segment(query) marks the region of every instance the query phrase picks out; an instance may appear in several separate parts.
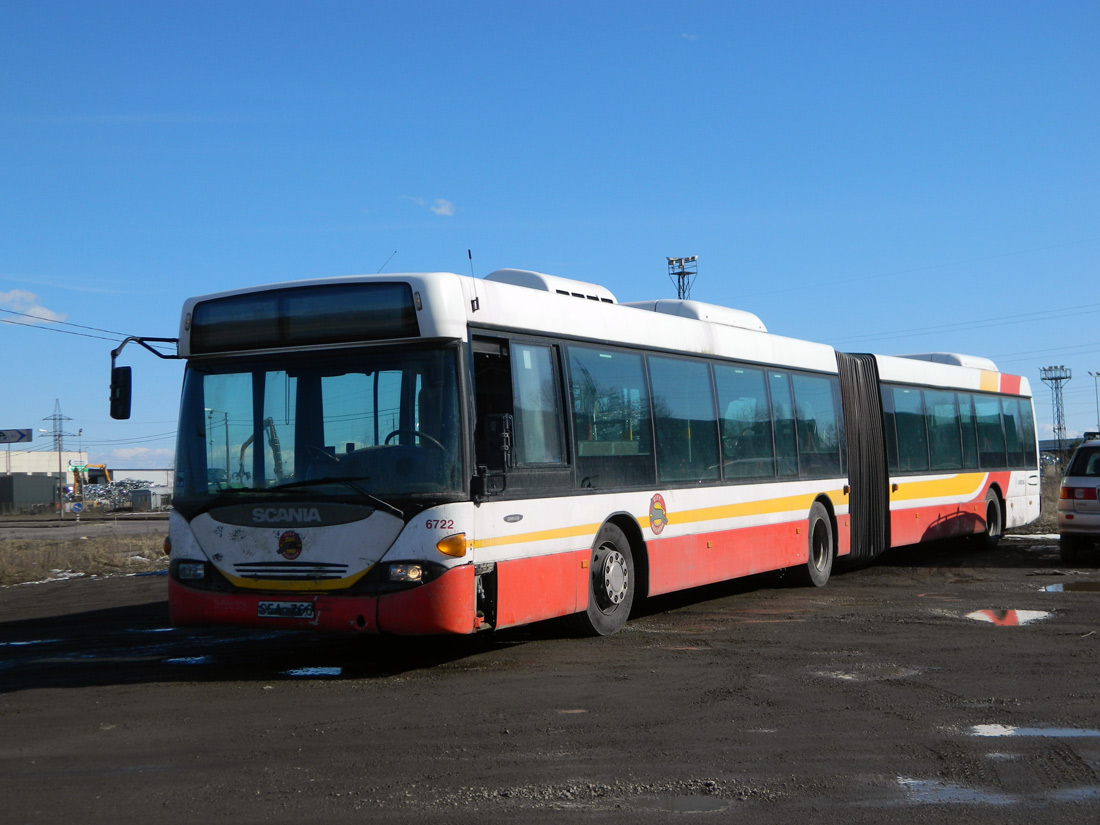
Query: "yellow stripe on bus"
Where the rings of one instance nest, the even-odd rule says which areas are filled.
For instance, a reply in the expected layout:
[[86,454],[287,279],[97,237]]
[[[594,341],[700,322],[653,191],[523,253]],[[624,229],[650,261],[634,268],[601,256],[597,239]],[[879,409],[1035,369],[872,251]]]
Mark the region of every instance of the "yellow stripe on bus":
[[[786,512],[808,512],[818,493],[807,493],[798,495],[752,501],[735,504],[703,508],[668,514],[669,524],[690,524],[700,522]],[[837,498],[843,495],[839,490],[828,494],[832,498]]]
[[505,536],[480,539],[476,539],[470,543],[473,548],[481,548],[568,538],[574,538],[584,536],[593,536],[602,524],[592,524],[566,527]]
[[980,390],[988,392],[998,392],[1000,389],[1000,373],[984,370],[980,372]]
[[[705,522],[781,513],[807,513],[814,500],[823,493],[815,492],[667,513],[668,524],[684,526]],[[934,498],[963,497],[974,498],[985,485],[988,473],[963,473],[946,478],[907,482],[903,480],[898,482],[898,490],[891,493],[891,502],[908,501]],[[602,524],[593,523],[473,540],[469,546],[477,549],[571,538],[592,537]],[[834,501],[846,501],[847,495],[841,489],[824,493]],[[637,523],[644,529],[651,527],[648,514],[636,516]]]
[[367,574],[374,565],[351,576],[339,579],[311,580],[297,580],[243,578],[231,575],[219,568],[220,572],[234,585],[243,589],[260,589],[276,591],[306,591],[313,592],[335,590],[347,588]]
[[903,479],[896,481],[898,489],[890,494],[892,502],[937,498],[975,497],[985,485],[988,473],[964,473],[947,478],[908,482]]
[[[709,521],[784,512],[808,512],[813,501],[820,493],[809,493],[800,495],[758,500],[736,504],[702,508],[668,514],[668,523],[680,525]],[[476,549],[568,538],[592,537],[603,524],[588,524],[475,540],[470,544]],[[636,520],[643,529],[650,527],[649,515],[636,516]],[[841,490],[828,493],[834,500],[845,497]]]

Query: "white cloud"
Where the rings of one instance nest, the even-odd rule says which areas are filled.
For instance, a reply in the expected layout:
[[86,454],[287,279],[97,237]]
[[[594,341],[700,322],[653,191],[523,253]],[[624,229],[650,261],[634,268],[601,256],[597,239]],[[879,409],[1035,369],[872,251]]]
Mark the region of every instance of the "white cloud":
[[681,38],[686,41],[690,41],[693,42],[699,40],[699,35],[687,33],[682,33]]
[[57,321],[64,321],[67,316],[48,309],[39,304],[37,295],[26,290],[16,289],[8,292],[0,292],[0,309],[6,309],[24,316],[33,316],[29,318],[25,318],[20,322],[32,322],[36,320],[52,322]]
[[453,216],[455,213],[455,206],[449,201],[438,197],[431,208],[431,210],[434,214],[444,216]]
[[456,212],[456,208],[452,202],[446,199],[440,198],[434,199],[430,204],[423,198],[415,196],[403,195],[401,198],[421,207],[428,207],[432,213],[441,216],[453,216]]
[[172,463],[174,452],[171,448],[154,448],[134,447],[132,448],[118,448],[110,451],[107,455],[108,466],[125,462],[138,462],[153,466],[166,466]]

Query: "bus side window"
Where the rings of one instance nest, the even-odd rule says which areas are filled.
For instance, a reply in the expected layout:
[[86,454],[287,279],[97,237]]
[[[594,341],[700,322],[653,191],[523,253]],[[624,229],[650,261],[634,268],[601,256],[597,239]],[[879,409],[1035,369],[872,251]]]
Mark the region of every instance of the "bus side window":
[[925,390],[926,411],[932,470],[960,469],[962,465],[959,418],[956,406],[956,393],[948,391]]
[[980,465],[984,469],[1000,469],[1007,466],[1005,435],[1001,418],[1001,406],[999,397],[991,395],[977,395],[974,397],[978,430],[979,452]]
[[789,374],[784,372],[769,371],[768,380],[771,397],[777,465],[777,474],[780,478],[798,475],[798,462],[794,412],[789,379]]
[[722,456],[725,478],[731,480],[770,478],[775,476],[771,415],[763,370],[758,368],[716,364],[714,371],[719,400]]
[[928,443],[922,391],[918,389],[895,387],[893,391],[898,444],[899,466],[900,471],[929,471]]
[[715,406],[709,368],[706,362],[658,357],[649,357],[651,387],[656,424],[656,448],[659,480],[663,482],[695,482],[717,479],[719,475],[715,418]]
[[574,346],[569,348],[571,393],[573,406],[577,469],[581,487],[589,488],[641,487],[654,484],[655,474],[652,454],[651,411],[642,356],[636,353]]
[[979,467],[977,442],[976,437],[976,424],[973,407],[973,396],[967,393],[956,393],[958,401],[960,414],[960,426],[962,438],[963,454],[963,469],[975,469]]
[[840,474],[840,426],[838,422],[837,392],[833,391],[838,379],[826,376],[794,374],[792,380],[796,404],[800,475],[806,477],[834,476]]
[[512,376],[512,389],[514,398],[515,460],[516,465],[545,464],[561,464],[564,460],[564,441],[561,413],[561,395],[558,386],[551,347],[512,342],[511,346]]

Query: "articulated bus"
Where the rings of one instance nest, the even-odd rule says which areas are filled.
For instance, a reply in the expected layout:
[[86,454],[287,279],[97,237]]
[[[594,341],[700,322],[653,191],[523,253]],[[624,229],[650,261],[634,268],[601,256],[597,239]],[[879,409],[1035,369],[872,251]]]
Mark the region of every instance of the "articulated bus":
[[[621,629],[640,598],[767,571],[788,570],[811,587],[825,585],[837,559],[869,560],[891,548],[955,535],[994,543],[1005,530],[1037,519],[1040,507],[1038,453],[1028,380],[999,372],[988,359],[940,353],[892,357],[838,352],[828,346],[774,335],[751,313],[680,299],[621,304],[605,287],[528,271],[500,270],[482,278],[440,273],[348,277],[277,284],[192,298],[184,306],[178,339],[129,338],[152,350],[151,341],[173,341],[185,360],[169,541],[169,604],[176,625],[239,625],[390,634],[467,634],[569,615],[579,631],[601,636]],[[130,368],[113,366],[122,345],[112,353],[112,416],[129,414]]]

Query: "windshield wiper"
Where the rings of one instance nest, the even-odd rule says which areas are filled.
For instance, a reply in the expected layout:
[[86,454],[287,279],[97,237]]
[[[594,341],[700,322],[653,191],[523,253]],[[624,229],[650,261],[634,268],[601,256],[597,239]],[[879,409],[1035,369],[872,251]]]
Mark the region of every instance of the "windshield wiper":
[[266,491],[288,491],[299,488],[338,484],[345,485],[377,505],[382,509],[404,520],[403,512],[393,505],[374,495],[360,485],[354,482],[361,481],[368,481],[369,477],[327,477],[294,481],[276,485]]

